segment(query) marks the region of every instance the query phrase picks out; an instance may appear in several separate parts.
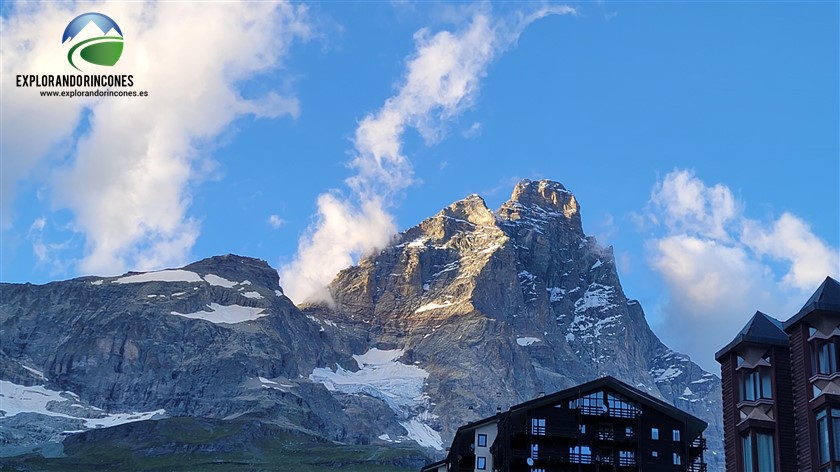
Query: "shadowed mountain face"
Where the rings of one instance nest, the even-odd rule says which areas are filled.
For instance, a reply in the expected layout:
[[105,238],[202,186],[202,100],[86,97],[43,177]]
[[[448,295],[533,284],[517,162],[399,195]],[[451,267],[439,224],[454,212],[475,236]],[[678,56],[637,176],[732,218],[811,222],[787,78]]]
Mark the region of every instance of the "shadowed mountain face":
[[526,180],[517,185],[510,200],[492,212],[476,194],[457,202],[397,236],[389,246],[338,274],[328,287],[333,303],[296,307],[281,293],[276,272],[261,261],[235,256],[213,257],[178,270],[105,278],[85,278],[39,286],[2,284],[0,321],[3,362],[0,378],[19,389],[41,385],[53,392],[70,391],[62,401],[0,418],[0,440],[15,447],[63,437],[62,432],[93,427],[89,416],[133,412],[225,418],[247,415],[322,438],[351,443],[418,443],[433,455],[442,453],[458,426],[535,397],[609,374],[708,421],[710,469],[722,471],[722,435],[719,379],[661,343],[648,327],[640,303],[627,299],[620,285],[611,248],[602,248],[582,231],[579,204],[559,182]]

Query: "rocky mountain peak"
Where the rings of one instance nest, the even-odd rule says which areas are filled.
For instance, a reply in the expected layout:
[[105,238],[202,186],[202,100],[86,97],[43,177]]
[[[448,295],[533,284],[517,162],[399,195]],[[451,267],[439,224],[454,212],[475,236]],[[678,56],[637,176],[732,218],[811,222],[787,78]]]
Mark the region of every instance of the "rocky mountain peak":
[[215,256],[198,261],[188,265],[183,269],[195,272],[203,276],[213,274],[229,280],[248,281],[259,286],[274,290],[282,290],[279,285],[279,277],[277,271],[264,260],[231,254]]
[[[0,284],[0,379],[28,396],[41,382],[56,395],[68,390],[83,400],[65,399],[68,405],[84,404],[112,412],[163,412],[168,416],[228,418],[265,412],[264,417],[326,439],[351,443],[397,444],[414,441],[439,457],[459,426],[534,397],[611,374],[710,422],[706,436],[711,450],[722,450],[720,380],[663,344],[648,327],[641,305],[624,295],[612,252],[583,233],[577,198],[558,182],[524,180],[517,185],[508,201],[493,213],[479,195],[469,195],[395,237],[388,246],[340,272],[328,287],[335,304],[296,307],[280,292],[277,273],[265,261],[228,254],[199,261],[183,268],[106,278],[89,277],[43,286]],[[40,436],[79,430],[93,421],[82,415],[66,424],[65,412],[36,405],[43,420]],[[0,444],[4,442],[3,429],[33,439],[29,417],[8,414],[0,420]],[[712,471],[724,470],[720,460],[709,456]]]
[[564,187],[561,183],[549,180],[542,180],[532,181],[528,179],[524,179],[516,185],[511,195],[510,202],[515,202],[527,207],[538,206],[548,210],[561,211],[567,219],[579,213],[579,206],[573,194]]
[[578,233],[583,234],[578,203],[574,195],[558,182],[547,180],[541,180],[533,181],[526,179],[518,183],[513,190],[510,200],[503,204],[498,213],[500,218],[514,222],[521,220],[529,221],[540,226],[545,223],[559,219],[568,223]]
[[440,212],[439,215],[466,221],[480,226],[491,225],[495,223],[495,217],[491,210],[487,207],[483,198],[476,194],[472,194],[461,200],[455,202]]

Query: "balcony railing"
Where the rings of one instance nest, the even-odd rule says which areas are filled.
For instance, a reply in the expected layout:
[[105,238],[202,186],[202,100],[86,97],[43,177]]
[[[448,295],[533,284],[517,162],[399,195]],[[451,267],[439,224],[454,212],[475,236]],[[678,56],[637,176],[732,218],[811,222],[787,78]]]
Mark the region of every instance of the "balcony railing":
[[615,439],[615,433],[612,431],[598,431],[597,434],[598,440],[605,441],[614,441]]
[[707,443],[706,439],[702,437],[697,437],[690,445],[690,447],[695,448],[699,448],[703,450],[707,450]]
[[703,463],[692,463],[687,466],[687,472],[707,472],[707,464]]
[[582,405],[578,407],[582,415],[597,416],[606,416],[615,418],[636,419],[641,413],[638,409],[632,408],[620,408],[616,407],[610,408],[605,408],[602,406],[596,406]]
[[[616,465],[619,467],[638,467],[635,457],[618,457],[611,455],[602,455],[590,453],[576,453],[562,452],[557,450],[541,451],[538,458],[533,458],[544,466],[554,464],[607,465],[611,466]],[[531,452],[523,449],[513,449],[511,456],[515,461],[534,456]],[[692,472],[705,472],[705,469],[688,469]]]
[[621,467],[628,467],[637,466],[635,458],[631,457],[619,457],[618,464]]

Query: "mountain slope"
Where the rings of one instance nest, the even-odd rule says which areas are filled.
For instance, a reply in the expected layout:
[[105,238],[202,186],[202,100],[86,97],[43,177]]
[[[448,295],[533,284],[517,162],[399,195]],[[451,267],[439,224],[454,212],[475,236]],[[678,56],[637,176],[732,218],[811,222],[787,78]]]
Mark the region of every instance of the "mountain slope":
[[[559,183],[548,181],[524,181],[515,187],[511,199],[493,213],[480,197],[473,194],[399,235],[392,245],[340,273],[329,286],[334,304],[303,307],[306,314],[330,323],[325,327],[337,351],[363,354],[373,348],[400,350],[402,361],[428,373],[422,393],[428,399],[415,402],[410,409],[394,409],[403,422],[415,421],[449,439],[459,425],[490,415],[502,408],[604,375],[611,375],[664,399],[710,423],[707,434],[711,450],[721,451],[720,380],[663,344],[648,327],[640,303],[626,298],[619,281],[611,248],[603,248],[582,232],[579,206],[574,196]],[[714,468],[716,460],[712,453],[708,459]]]
[[[611,251],[583,233],[579,206],[574,196],[556,181],[524,181],[515,187],[511,199],[494,212],[476,194],[457,202],[397,236],[388,246],[338,274],[328,287],[331,302],[295,307],[278,286],[276,271],[262,261],[230,255],[211,258],[177,269],[107,278],[87,277],[39,286],[0,283],[0,376],[3,397],[0,403],[0,444],[6,456],[39,447],[48,454],[53,443],[82,430],[140,420],[185,416],[227,421],[248,418],[323,441],[379,445],[420,444],[430,456],[440,456],[459,426],[531,398],[610,374],[709,421],[709,451],[722,451],[719,379],[664,345],[647,326],[641,304],[624,296]],[[707,457],[711,470],[724,470],[712,452]]]

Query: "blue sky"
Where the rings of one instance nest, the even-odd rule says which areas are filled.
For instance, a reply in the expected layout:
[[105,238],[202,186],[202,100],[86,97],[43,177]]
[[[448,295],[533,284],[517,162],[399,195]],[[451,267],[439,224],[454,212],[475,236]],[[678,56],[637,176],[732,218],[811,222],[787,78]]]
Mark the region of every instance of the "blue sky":
[[[493,209],[505,201],[519,178],[547,178],[562,182],[580,201],[585,231],[614,248],[625,293],[641,301],[656,332],[672,347],[689,353],[705,367],[715,368],[710,356],[758,309],[784,320],[793,314],[826,275],[838,276],[840,233],[839,15],[837,2],[602,2],[563,3],[241,3],[237,4],[3,3],[2,281],[40,283],[77,276],[169,267],[217,254],[235,253],[264,259],[291,277],[320,262],[298,250],[301,239],[318,254],[342,241],[342,254],[328,254],[335,263],[383,243],[390,231],[408,228],[455,200],[478,192]],[[49,99],[13,84],[16,73],[71,73],[63,57],[60,35],[72,17],[97,10],[116,20],[126,37],[124,55],[110,73],[130,74],[149,97],[132,101]],[[329,225],[330,220],[353,231],[349,235]],[[381,167],[371,168],[377,154],[386,156]],[[429,79],[445,85],[430,93]]]

